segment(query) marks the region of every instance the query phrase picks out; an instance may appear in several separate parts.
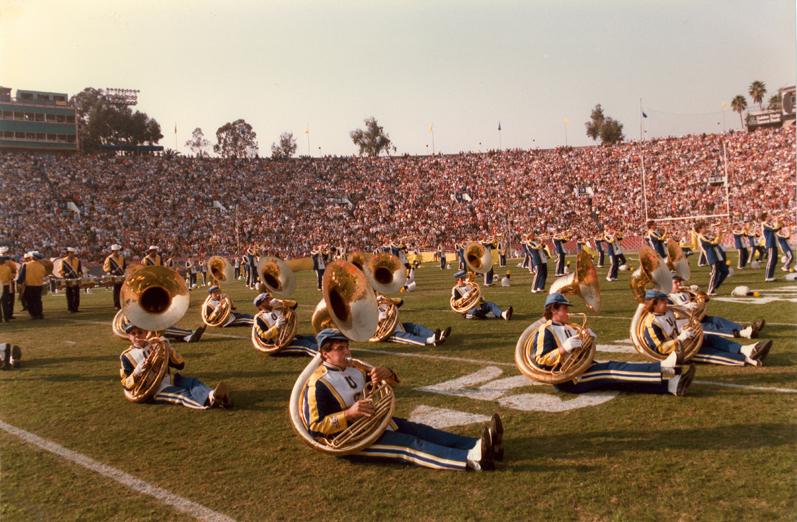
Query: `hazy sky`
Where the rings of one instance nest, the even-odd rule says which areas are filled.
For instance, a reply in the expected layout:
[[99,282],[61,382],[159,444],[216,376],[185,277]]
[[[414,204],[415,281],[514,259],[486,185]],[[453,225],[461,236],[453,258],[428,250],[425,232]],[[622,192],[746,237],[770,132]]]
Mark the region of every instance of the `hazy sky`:
[[433,149],[444,153],[495,148],[550,148],[567,143],[576,146],[592,144],[583,127],[595,105],[601,103],[607,115],[623,122],[626,139],[639,139],[641,98],[647,137],[740,129],[739,115],[730,110],[730,100],[759,79],[767,84],[767,99],[781,87],[795,85],[795,0],[719,1],[471,1],[349,0],[345,1],[71,0],[0,0],[0,85],[17,89],[65,92],[71,97],[87,87],[140,89],[138,109],[156,119],[162,126],[162,145],[187,153],[184,143],[198,126],[213,144],[218,127],[243,117],[257,133],[261,156],[267,156],[282,132],[293,132],[301,155],[310,153],[346,155],[358,152],[348,135],[368,117],[376,117],[401,154],[424,154]]

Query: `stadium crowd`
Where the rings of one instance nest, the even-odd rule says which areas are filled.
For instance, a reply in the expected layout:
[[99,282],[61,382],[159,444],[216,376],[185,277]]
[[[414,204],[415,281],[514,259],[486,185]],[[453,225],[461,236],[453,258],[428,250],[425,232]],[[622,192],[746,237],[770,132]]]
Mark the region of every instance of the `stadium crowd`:
[[[795,209],[795,128],[720,135],[691,135],[609,147],[563,148],[548,150],[514,150],[417,157],[336,157],[274,161],[267,159],[241,159],[86,156],[61,156],[32,153],[5,153],[0,156],[1,185],[6,195],[0,221],[0,242],[16,254],[33,248],[53,257],[63,246],[76,246],[86,262],[102,262],[112,244],[120,243],[131,258],[141,258],[149,245],[159,245],[167,256],[240,255],[252,243],[263,244],[269,253],[285,257],[305,256],[322,242],[368,251],[392,239],[409,236],[418,246],[436,248],[440,243],[450,252],[457,241],[489,237],[510,228],[515,236],[531,231],[572,230],[575,235],[592,239],[606,226],[633,236],[644,234],[645,206],[641,171],[646,172],[647,212],[651,219],[725,212],[726,188],[708,185],[708,177],[723,174],[726,153],[729,178],[730,210],[734,220],[754,221],[762,210],[774,214]],[[80,213],[57,207],[57,201],[73,201]],[[591,189],[592,195],[575,196],[578,189]]]

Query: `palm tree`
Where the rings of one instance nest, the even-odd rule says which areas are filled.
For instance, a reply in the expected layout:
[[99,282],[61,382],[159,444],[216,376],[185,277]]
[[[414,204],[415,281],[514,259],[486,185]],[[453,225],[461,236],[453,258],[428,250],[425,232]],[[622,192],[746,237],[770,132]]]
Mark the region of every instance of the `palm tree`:
[[742,113],[747,107],[747,103],[745,97],[742,95],[737,95],[732,99],[731,104],[732,110],[739,113],[740,117],[740,123],[744,129],[744,124],[742,118]]
[[760,109],[763,111],[762,101],[767,91],[764,83],[760,81],[754,81],[750,86],[748,92],[754,102],[759,103]]

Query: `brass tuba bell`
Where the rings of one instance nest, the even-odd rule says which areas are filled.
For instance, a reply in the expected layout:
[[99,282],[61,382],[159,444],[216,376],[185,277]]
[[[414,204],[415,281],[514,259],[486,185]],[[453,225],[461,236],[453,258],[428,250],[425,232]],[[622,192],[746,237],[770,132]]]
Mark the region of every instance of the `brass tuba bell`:
[[469,269],[476,273],[483,274],[489,272],[493,264],[493,260],[492,253],[478,242],[471,242],[464,248],[464,257],[466,265]]
[[367,342],[377,330],[378,324],[378,306],[374,291],[363,273],[352,264],[348,262],[339,260],[328,265],[324,273],[322,286],[323,292],[323,298],[329,315],[331,319],[344,336],[356,342]]
[[257,272],[262,282],[272,294],[282,297],[287,297],[292,295],[296,288],[296,280],[292,270],[287,263],[278,257],[268,256],[263,256],[258,263]]
[[346,254],[345,260],[351,263],[361,270],[361,271],[365,271],[365,267],[368,262],[367,256],[362,252],[358,251],[354,251]]
[[570,274],[559,278],[552,285],[548,294],[556,293],[560,293],[564,295],[575,295],[581,297],[584,301],[586,307],[592,315],[597,315],[600,310],[600,290],[597,273],[590,255],[583,247],[578,253],[576,263],[576,270]]
[[672,292],[672,280],[671,275],[664,260],[650,246],[644,245],[639,250],[640,267],[632,273],[630,287],[632,292],[639,303],[644,303],[645,287],[648,283],[652,283],[655,288],[664,294],[668,294]]
[[691,272],[689,264],[683,251],[678,243],[672,239],[667,240],[667,248],[668,256],[666,260],[666,264],[669,270],[675,272],[684,280],[690,280]]
[[363,271],[370,285],[378,292],[382,294],[391,294],[399,291],[404,285],[407,278],[407,274],[404,265],[398,257],[390,253],[381,253],[373,256],[365,265]]
[[209,260],[207,264],[211,277],[220,284],[229,282],[234,280],[234,269],[231,263],[222,257],[218,256],[212,256]]

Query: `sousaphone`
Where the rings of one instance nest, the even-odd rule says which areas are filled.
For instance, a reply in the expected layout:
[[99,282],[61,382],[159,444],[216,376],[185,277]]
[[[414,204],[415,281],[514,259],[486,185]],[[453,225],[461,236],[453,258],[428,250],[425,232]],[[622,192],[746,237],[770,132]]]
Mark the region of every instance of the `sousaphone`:
[[223,283],[228,283],[234,280],[234,266],[226,259],[219,256],[212,256],[207,263],[208,270],[211,276],[211,282],[215,281],[220,285]]
[[[591,365],[595,355],[596,348],[594,340],[587,330],[587,314],[572,314],[583,318],[581,326],[571,322],[567,325],[577,331],[582,345],[571,352],[562,363],[550,370],[539,368],[534,362],[534,346],[530,345],[534,334],[546,321],[542,319],[528,326],[516,343],[515,359],[518,369],[525,375],[534,381],[552,384],[559,384],[576,379]],[[583,249],[578,252],[575,272],[557,279],[552,286],[549,293],[560,293],[566,296],[575,295],[582,298],[588,311],[593,315],[598,315],[600,308],[600,291],[597,273],[589,253]]]
[[144,364],[145,372],[136,379],[136,384],[132,390],[125,390],[125,397],[132,402],[144,402],[156,393],[168,368],[170,353],[169,341],[160,336],[162,332],[174,325],[185,315],[189,305],[189,296],[188,289],[180,275],[173,269],[161,266],[149,266],[136,271],[125,280],[120,293],[122,312],[131,323],[142,329],[150,331],[150,352]]
[[475,242],[470,242],[464,249],[464,257],[467,273],[467,281],[471,288],[470,292],[464,297],[457,300],[453,297],[453,288],[450,300],[450,305],[453,311],[460,314],[465,314],[480,303],[482,295],[482,289],[475,280],[475,274],[479,273],[482,274],[489,272],[492,267],[493,261],[492,254],[482,244]]
[[[313,328],[316,333],[327,327],[337,327],[347,338],[357,342],[365,342],[374,334],[378,323],[378,314],[375,293],[362,272],[354,265],[345,261],[336,261],[327,266],[323,281],[323,301],[319,303],[313,315]],[[371,398],[376,412],[370,417],[360,416],[343,431],[330,438],[315,438],[309,433],[303,405],[308,381],[323,361],[319,352],[307,366],[297,380],[293,388],[290,401],[291,422],[296,433],[310,447],[320,452],[337,456],[343,456],[363,450],[375,442],[382,434],[391,420],[396,398],[391,387],[384,381],[375,386],[369,384],[364,391],[366,398]],[[370,372],[371,366],[355,359],[349,359],[350,365]]]
[[371,258],[364,267],[364,272],[369,284],[381,295],[377,297],[378,305],[387,306],[386,318],[380,321],[377,329],[369,342],[380,342],[385,340],[395,331],[399,321],[399,315],[397,307],[393,300],[384,295],[397,292],[403,288],[407,279],[407,274],[404,265],[398,257],[390,253],[380,253]]
[[[257,271],[261,281],[270,294],[282,297],[288,297],[293,294],[297,285],[292,264],[296,268],[306,260],[298,260],[290,262],[286,262],[276,256],[262,256],[258,262]],[[255,317],[255,323],[252,329],[251,338],[254,348],[263,353],[270,354],[279,353],[292,342],[298,330],[298,317],[295,311],[290,307],[285,305],[283,301],[277,300],[275,308],[281,311],[287,322],[280,329],[280,333],[274,344],[263,343],[256,333],[258,317],[265,312],[259,312]]]

